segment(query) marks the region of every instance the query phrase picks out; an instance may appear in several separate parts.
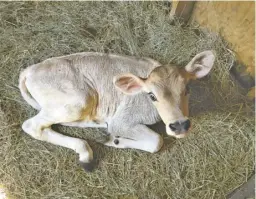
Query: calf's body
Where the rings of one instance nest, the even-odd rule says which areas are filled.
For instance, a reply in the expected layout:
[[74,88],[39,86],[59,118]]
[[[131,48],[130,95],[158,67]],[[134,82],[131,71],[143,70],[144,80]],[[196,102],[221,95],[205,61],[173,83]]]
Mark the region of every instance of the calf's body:
[[[173,87],[167,86],[168,82],[163,83],[161,76],[168,75],[162,78],[169,81],[168,78],[177,79],[172,85],[180,90],[176,96],[180,96],[184,93],[183,88],[187,82],[186,75],[182,75],[176,68],[166,67],[162,67],[160,63],[154,60],[147,58],[139,58],[109,54],[87,52],[52,58],[26,68],[20,75],[19,86],[22,95],[29,104],[39,111],[37,115],[24,122],[22,126],[23,130],[34,138],[72,149],[79,154],[79,159],[84,168],[90,170],[93,157],[93,153],[90,147],[86,141],[81,139],[65,136],[56,132],[51,129],[51,124],[60,124],[68,126],[87,127],[99,127],[106,128],[110,134],[110,140],[104,144],[120,148],[133,148],[151,152],[157,152],[161,147],[163,142],[161,136],[150,129],[146,126],[157,122],[163,119],[167,126],[167,132],[169,129],[169,122],[171,126],[170,133],[178,129],[176,123],[180,124],[187,119],[177,106],[185,97],[174,97]],[[157,98],[154,103],[148,94],[149,93],[155,97],[152,92],[158,93]],[[159,87],[168,94],[159,94]],[[172,112],[169,116],[165,109]],[[172,106],[168,104],[168,100],[172,101]]]

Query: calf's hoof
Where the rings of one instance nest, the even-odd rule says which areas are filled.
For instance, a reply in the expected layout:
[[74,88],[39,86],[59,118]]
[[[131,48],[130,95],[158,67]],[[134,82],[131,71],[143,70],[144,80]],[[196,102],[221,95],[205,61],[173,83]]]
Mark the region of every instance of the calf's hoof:
[[89,163],[79,161],[80,166],[87,172],[92,172],[94,170],[96,163],[93,159],[91,162],[87,162]]

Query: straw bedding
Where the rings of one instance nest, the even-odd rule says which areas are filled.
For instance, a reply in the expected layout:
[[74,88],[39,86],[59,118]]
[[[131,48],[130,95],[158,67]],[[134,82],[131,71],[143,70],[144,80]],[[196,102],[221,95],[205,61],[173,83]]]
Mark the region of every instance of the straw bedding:
[[[253,103],[244,98],[245,91],[235,85],[229,76],[229,70],[233,63],[234,57],[228,46],[219,36],[201,29],[194,24],[188,27],[183,27],[177,22],[170,22],[168,14],[168,7],[162,2],[0,2],[0,63],[0,186],[4,188],[10,198],[24,199],[55,198],[63,199],[98,198],[137,198],[158,199],[162,198],[183,199],[197,199],[224,198],[227,193],[247,180],[253,170],[254,162],[254,130]],[[112,52],[120,54],[151,57],[163,63],[170,63],[184,66],[196,53],[210,49],[214,50],[216,54],[216,60],[213,71],[210,76],[200,81],[196,81],[191,84],[191,96],[190,105],[193,128],[190,136],[184,139],[178,140],[168,137],[163,133],[165,143],[163,149],[158,154],[151,154],[133,149],[121,150],[107,147],[95,142],[95,140],[104,141],[105,137],[100,129],[87,129],[71,128],[56,126],[55,129],[62,133],[86,139],[94,151],[99,166],[93,173],[86,173],[78,166],[78,158],[73,151],[33,139],[23,133],[21,129],[22,122],[37,113],[21,98],[17,85],[19,73],[21,69],[50,57],[85,51]]]

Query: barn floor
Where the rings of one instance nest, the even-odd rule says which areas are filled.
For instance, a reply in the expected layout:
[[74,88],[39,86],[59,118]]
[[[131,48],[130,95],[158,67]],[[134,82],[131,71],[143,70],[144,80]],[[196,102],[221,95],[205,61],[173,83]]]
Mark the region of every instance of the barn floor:
[[[153,199],[169,198],[174,199],[222,199],[235,188],[247,181],[254,169],[254,104],[243,97],[246,91],[236,86],[230,78],[228,71],[234,60],[234,56],[224,41],[219,37],[211,33],[198,29],[196,25],[182,28],[178,23],[170,23],[168,15],[168,8],[161,2],[113,2],[0,2],[0,9],[0,86],[0,187],[4,189],[10,199],[41,199],[119,198],[134,199],[138,198]],[[66,134],[87,139],[95,153],[98,163],[97,169],[92,173],[85,173],[78,164],[78,157],[70,150],[35,140],[24,134],[21,129],[22,122],[36,113],[21,97],[17,88],[18,76],[21,69],[50,57],[85,51],[113,52],[122,54],[151,57],[165,63],[174,63],[178,65],[185,65],[196,53],[210,49],[215,50],[217,59],[213,71],[209,77],[191,84],[191,119],[193,123],[193,128],[190,136],[184,139],[178,140],[168,137],[162,131],[165,141],[163,149],[158,154],[151,154],[135,150],[119,150],[107,147],[95,142],[95,140],[104,141],[105,137],[101,130],[55,127],[59,131]]]

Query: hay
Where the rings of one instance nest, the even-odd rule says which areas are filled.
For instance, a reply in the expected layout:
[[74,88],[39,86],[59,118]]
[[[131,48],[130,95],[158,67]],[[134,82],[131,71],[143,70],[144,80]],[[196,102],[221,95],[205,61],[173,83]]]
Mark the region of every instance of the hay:
[[[182,28],[179,23],[171,24],[165,12],[166,8],[162,2],[57,2],[0,2],[0,9],[0,47],[1,74],[0,79],[1,86],[0,96],[0,185],[4,186],[11,198],[26,199],[45,198],[125,198],[180,198],[184,199],[223,198],[230,191],[245,181],[253,171],[254,143],[254,119],[252,115],[252,104],[246,101],[243,96],[244,91],[233,84],[229,77],[228,70],[231,66],[234,58],[227,45],[220,37],[204,30],[199,29],[195,26]],[[192,84],[192,96],[191,103],[193,126],[191,136],[182,140],[176,140],[165,136],[165,148],[157,154],[150,154],[135,150],[118,150],[97,144],[94,140],[105,139],[100,130],[57,127],[59,132],[88,139],[99,161],[98,169],[93,173],[84,173],[77,163],[77,156],[70,150],[35,140],[24,134],[20,127],[23,121],[36,113],[21,97],[17,88],[18,75],[21,69],[50,57],[85,51],[91,51],[110,52],[131,55],[151,57],[165,63],[173,63],[179,65],[185,65],[198,51],[214,49],[217,57],[215,67],[210,77],[201,82],[197,81]]]

